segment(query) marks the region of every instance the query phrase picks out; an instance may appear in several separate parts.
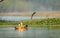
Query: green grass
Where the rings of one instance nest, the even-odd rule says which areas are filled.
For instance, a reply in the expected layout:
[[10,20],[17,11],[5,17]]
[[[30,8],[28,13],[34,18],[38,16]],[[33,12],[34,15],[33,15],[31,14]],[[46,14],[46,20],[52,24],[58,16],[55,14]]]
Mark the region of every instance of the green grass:
[[4,20],[0,20],[0,25],[16,25],[20,22],[18,21],[10,21]]
[[17,25],[21,22],[23,22],[24,25],[34,26],[39,27],[56,27],[60,26],[60,18],[47,18],[45,19],[38,19],[26,20],[16,21],[12,21],[0,20],[0,26],[7,25],[7,26],[10,25]]
[[60,18],[48,18],[46,19],[39,19],[27,20],[23,20],[21,21],[25,24],[34,25],[60,25]]

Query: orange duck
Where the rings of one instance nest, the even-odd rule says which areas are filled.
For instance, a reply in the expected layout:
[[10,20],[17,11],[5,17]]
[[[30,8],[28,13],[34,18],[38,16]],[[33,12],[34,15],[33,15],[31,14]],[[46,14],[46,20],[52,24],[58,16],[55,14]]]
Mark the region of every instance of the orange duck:
[[16,27],[15,26],[15,30],[18,30],[19,31],[27,29],[28,26],[27,25],[23,25],[22,22]]

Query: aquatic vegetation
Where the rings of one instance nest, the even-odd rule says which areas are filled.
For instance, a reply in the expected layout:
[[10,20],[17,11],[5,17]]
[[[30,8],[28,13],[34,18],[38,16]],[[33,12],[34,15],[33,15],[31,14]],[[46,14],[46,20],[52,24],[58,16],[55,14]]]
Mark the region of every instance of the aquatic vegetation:
[[21,22],[23,22],[24,25],[35,26],[60,26],[60,18],[46,18],[44,19],[38,19],[26,20],[16,21],[12,21],[0,20],[0,26],[3,25],[17,25]]
[[32,25],[60,25],[60,18],[47,18],[45,19],[39,19],[27,20],[23,20],[21,21],[25,24]]
[[10,21],[4,20],[0,20],[0,25],[16,25],[20,22],[16,21]]

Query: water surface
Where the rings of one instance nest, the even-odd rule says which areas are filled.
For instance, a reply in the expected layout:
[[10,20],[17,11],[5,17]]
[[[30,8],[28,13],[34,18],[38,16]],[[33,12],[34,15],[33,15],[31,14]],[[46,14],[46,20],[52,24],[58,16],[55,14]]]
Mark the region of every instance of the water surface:
[[[8,20],[15,21],[24,20],[31,19],[31,16],[0,16],[0,19],[4,20]],[[37,19],[42,17],[36,16],[34,16],[33,19]]]
[[58,29],[50,29],[37,27],[29,27],[28,30],[21,31],[17,31],[13,28],[15,27],[3,27],[1,28],[0,26],[0,38],[60,38],[60,30]]

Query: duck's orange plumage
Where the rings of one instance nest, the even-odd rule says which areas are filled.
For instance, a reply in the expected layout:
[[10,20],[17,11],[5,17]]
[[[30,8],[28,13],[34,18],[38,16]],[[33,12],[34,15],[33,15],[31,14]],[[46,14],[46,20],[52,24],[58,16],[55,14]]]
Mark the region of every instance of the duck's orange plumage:
[[21,31],[22,30],[27,29],[28,26],[27,25],[23,25],[22,21],[16,28],[15,26],[15,30]]
[[25,26],[17,26],[16,29],[16,30],[20,31],[18,30],[24,30],[25,28]]

